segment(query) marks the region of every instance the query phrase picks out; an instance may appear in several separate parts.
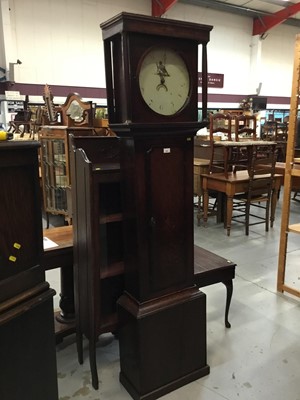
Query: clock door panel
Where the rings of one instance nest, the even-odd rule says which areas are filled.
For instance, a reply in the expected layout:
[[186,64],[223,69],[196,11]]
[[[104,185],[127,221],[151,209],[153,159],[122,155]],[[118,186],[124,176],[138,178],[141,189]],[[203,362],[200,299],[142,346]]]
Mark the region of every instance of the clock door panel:
[[144,301],[193,285],[193,177],[192,173],[193,163],[193,143],[192,138],[180,137],[170,139],[157,136],[150,139],[146,138],[136,139],[134,145],[131,139],[121,138],[122,152],[126,156],[123,160],[123,171],[124,183],[123,188],[125,216],[125,231],[131,232],[125,238],[126,291],[140,301]]
[[186,266],[188,261],[187,252],[187,242],[188,236],[185,216],[182,210],[186,208],[185,204],[188,200],[186,195],[185,186],[185,178],[186,174],[185,161],[185,157],[181,148],[177,147],[154,147],[146,154],[146,174],[148,207],[147,211],[149,222],[149,282],[151,292],[166,291],[169,287],[180,286],[185,282],[186,276]]

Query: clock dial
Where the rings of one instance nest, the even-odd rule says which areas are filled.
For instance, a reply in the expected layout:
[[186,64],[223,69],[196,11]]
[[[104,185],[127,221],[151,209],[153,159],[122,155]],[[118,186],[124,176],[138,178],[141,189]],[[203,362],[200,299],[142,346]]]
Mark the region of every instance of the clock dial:
[[156,47],[147,53],[142,62],[139,73],[139,85],[142,97],[148,106],[155,112],[159,114],[168,116],[173,115],[180,111],[188,102],[190,90],[190,79],[187,67],[181,56],[172,49],[161,47]]

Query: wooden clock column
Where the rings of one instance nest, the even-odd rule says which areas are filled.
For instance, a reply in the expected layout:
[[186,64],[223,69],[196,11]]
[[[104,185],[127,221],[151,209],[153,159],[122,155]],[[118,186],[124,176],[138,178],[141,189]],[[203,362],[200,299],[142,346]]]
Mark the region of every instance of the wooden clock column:
[[[206,125],[205,121],[198,123],[197,116],[198,44],[203,45],[202,58],[204,117],[206,113],[207,72],[206,67],[206,47],[212,27],[208,26],[131,14],[123,13],[101,25],[104,40],[109,118],[111,128],[121,139],[121,161],[125,254],[125,292],[118,301],[121,381],[134,399],[155,399],[185,384],[209,373],[206,357],[206,299],[204,294],[198,290],[194,283],[193,196],[193,137],[199,128]],[[150,77],[156,86],[163,85],[165,91],[171,90],[171,83],[177,67],[169,62],[167,54],[177,53],[188,72],[188,95],[179,110],[163,112],[164,104],[162,98],[158,98],[162,105],[151,108],[146,102],[139,78],[142,63],[154,48],[154,54],[166,54],[154,64]],[[166,69],[165,79],[156,68],[159,65]]]

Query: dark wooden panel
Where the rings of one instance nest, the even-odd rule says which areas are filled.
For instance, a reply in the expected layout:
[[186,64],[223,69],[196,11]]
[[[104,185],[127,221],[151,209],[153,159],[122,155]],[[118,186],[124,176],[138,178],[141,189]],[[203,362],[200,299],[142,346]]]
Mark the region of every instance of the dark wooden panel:
[[0,398],[7,400],[54,400],[58,399],[58,389],[57,384],[53,313],[53,297],[54,291],[50,289],[45,292],[24,302],[21,303],[0,316]]
[[19,141],[21,142],[6,142],[0,143],[0,202],[1,206],[0,215],[0,273],[1,301],[33,286],[44,279],[44,274],[39,265],[42,253],[42,223],[40,190],[38,172],[38,152],[39,144],[35,142]]
[[124,206],[124,228],[128,233],[125,238],[126,290],[141,301],[145,301],[152,297],[166,294],[193,284],[193,140],[188,136],[170,138],[161,136],[156,136],[150,139],[146,137],[136,140],[134,145],[131,139],[122,138],[121,164],[122,166]]

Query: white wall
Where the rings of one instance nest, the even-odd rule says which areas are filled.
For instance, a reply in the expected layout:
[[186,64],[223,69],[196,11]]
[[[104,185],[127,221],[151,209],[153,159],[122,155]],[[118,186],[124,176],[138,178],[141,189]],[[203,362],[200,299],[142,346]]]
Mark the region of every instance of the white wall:
[[[20,58],[22,65],[15,66],[15,81],[22,83],[28,83],[91,87],[105,87],[103,49],[100,23],[123,11],[151,15],[151,0],[10,0],[10,20],[14,54],[9,56],[14,60],[6,60],[7,63]],[[209,89],[209,93],[236,94],[253,93],[259,82],[262,82],[261,95],[272,96],[290,96],[294,50],[295,36],[300,30],[286,25],[281,25],[271,30],[265,39],[261,41],[261,50],[262,58],[258,76],[254,76],[251,67],[251,50],[253,52],[252,19],[209,9],[177,3],[166,13],[165,17],[206,24],[214,26],[208,48],[208,72],[224,74],[224,89]]]
[[147,0],[125,0],[115,0],[111,1],[99,0],[10,0],[10,6],[11,24],[12,30],[15,34],[16,51],[13,61],[20,59],[23,65],[15,67],[15,81],[22,83],[30,83],[94,87],[105,87],[103,49],[100,23],[123,11],[151,15],[151,2]]
[[291,93],[292,73],[294,57],[295,35],[300,32],[300,28],[284,25],[280,25],[270,30],[265,39],[261,41],[261,58],[260,71],[256,82],[251,75],[251,52],[253,43],[252,28],[253,22],[250,18],[194,6],[188,6],[178,3],[166,13],[166,17],[171,18],[179,18],[195,22],[214,26],[208,48],[208,72],[213,73],[224,73],[224,89],[209,89],[210,93],[223,93],[227,94],[254,93],[258,83],[262,82],[261,96],[285,96],[289,97]]

